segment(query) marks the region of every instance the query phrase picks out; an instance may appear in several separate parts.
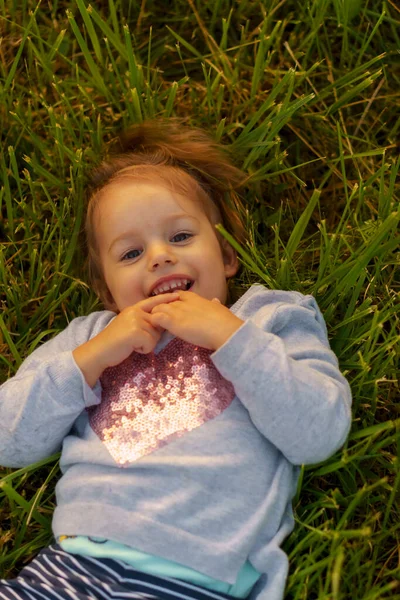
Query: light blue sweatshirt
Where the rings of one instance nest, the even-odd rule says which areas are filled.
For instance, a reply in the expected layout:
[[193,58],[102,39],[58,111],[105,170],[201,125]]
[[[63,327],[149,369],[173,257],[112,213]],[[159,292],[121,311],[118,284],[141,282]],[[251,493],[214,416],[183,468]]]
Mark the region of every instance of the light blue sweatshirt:
[[56,486],[57,505],[52,523],[55,537],[72,535],[104,538],[177,563],[215,579],[234,584],[247,560],[262,575],[251,593],[251,600],[282,600],[289,561],[279,545],[293,528],[291,501],[296,489],[299,465],[324,461],[344,443],[350,428],[351,395],[349,385],[339,371],[337,359],[329,347],[325,323],[314,298],[296,292],[272,291],[255,284],[229,309],[245,322],[215,353],[182,341],[165,332],[154,351],[146,356],[134,353],[122,364],[105,371],[93,389],[88,386],[71,353],[74,349],[99,333],[117,315],[105,310],[74,319],[63,332],[37,349],[23,363],[15,376],[0,386],[0,465],[19,468],[44,458],[62,448],[60,465],[63,475]]

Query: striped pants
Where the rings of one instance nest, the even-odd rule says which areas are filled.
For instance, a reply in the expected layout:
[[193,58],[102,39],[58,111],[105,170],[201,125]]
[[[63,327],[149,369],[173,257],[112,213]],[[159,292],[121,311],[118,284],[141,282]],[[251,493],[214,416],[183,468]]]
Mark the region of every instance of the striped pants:
[[17,578],[9,580],[0,579],[0,600],[124,600],[128,599],[149,600],[238,600],[231,596],[210,590],[174,578],[162,578],[144,573],[119,560],[72,555],[66,552],[56,543],[41,551],[35,559],[21,571]]

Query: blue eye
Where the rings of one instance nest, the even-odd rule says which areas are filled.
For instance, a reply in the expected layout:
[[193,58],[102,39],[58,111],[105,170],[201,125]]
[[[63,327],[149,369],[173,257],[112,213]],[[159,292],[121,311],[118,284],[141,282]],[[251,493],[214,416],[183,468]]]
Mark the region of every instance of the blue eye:
[[[182,232],[175,235],[171,238],[171,241],[179,242],[184,241],[190,237],[192,237],[192,234],[184,232]],[[182,238],[180,239],[175,239],[177,238]]]
[[[140,255],[141,251],[140,251],[136,249],[128,251],[125,255],[124,254],[121,260],[127,260],[136,258]],[[135,254],[136,253],[138,254]]]

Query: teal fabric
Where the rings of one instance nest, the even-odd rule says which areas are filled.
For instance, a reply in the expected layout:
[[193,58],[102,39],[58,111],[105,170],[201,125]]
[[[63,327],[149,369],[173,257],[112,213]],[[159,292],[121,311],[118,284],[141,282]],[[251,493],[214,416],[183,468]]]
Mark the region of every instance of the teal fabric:
[[231,584],[211,578],[199,572],[172,561],[148,554],[118,543],[100,538],[89,538],[85,536],[60,536],[57,541],[64,551],[80,555],[113,559],[123,561],[140,571],[161,577],[170,577],[183,580],[212,590],[231,595],[238,598],[246,598],[261,575],[247,560],[239,574],[235,584]]

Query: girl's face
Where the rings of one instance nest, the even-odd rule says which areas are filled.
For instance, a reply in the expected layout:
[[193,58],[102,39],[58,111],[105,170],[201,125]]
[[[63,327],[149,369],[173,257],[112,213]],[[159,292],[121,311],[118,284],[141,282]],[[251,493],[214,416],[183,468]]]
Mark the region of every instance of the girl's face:
[[233,276],[238,270],[238,260],[234,251],[227,243],[223,254],[214,228],[200,204],[189,198],[173,192],[159,184],[143,183],[119,180],[103,188],[97,211],[96,235],[104,278],[112,298],[109,309],[118,312],[154,294],[162,293],[163,289],[177,283],[176,289],[188,289],[209,300],[216,297],[225,305],[227,294],[226,278]]

